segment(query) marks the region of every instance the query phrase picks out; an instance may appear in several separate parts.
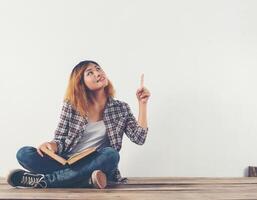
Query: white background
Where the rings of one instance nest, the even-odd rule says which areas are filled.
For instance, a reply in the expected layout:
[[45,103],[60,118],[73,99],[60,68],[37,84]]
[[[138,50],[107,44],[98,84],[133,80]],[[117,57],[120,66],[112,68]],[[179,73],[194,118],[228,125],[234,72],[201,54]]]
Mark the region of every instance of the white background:
[[257,78],[257,35],[256,18],[257,1],[219,0],[212,1],[200,0],[191,1],[147,0],[96,0],[92,1],[72,0],[26,0],[22,1],[2,0],[0,4],[0,92],[0,113],[1,137],[0,176],[5,176],[9,170],[19,167],[15,158],[16,150],[25,145],[37,146],[43,142],[52,139],[58,122],[62,102],[72,68],[81,60],[90,59],[99,62],[113,83],[117,92],[116,98],[129,103],[136,118],[138,114],[138,106],[135,93],[139,86],[141,73],[145,73],[145,86],[150,90],[152,95],[148,104],[148,114],[149,134],[144,146],[135,145],[125,137],[121,154],[120,168],[123,176],[213,176],[217,177],[244,176],[248,165],[257,165]]

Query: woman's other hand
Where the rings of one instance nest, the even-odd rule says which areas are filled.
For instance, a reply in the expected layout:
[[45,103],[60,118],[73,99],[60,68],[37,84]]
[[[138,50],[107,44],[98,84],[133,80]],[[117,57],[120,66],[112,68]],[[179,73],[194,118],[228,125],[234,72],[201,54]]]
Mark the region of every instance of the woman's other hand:
[[44,143],[40,145],[37,149],[37,151],[42,158],[43,156],[43,151],[42,153],[41,148],[45,148],[49,149],[49,150],[54,152],[55,154],[57,151],[57,144],[54,142],[44,142]]
[[140,88],[137,90],[136,95],[139,102],[140,103],[146,104],[151,94],[150,94],[149,90],[145,87],[144,86],[144,74],[142,74],[141,77],[141,81]]

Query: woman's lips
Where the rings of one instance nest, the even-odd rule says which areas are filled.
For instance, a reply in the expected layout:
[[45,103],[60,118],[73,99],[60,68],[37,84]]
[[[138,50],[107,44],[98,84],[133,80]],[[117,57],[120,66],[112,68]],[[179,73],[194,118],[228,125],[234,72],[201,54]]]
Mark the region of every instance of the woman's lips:
[[99,82],[105,80],[104,76],[103,78],[100,79],[96,82]]

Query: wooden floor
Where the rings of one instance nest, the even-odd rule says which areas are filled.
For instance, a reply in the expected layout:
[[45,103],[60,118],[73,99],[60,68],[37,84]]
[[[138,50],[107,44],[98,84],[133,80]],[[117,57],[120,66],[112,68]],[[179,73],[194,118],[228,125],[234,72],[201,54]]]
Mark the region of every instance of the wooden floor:
[[129,182],[125,185],[121,185],[101,190],[84,188],[86,189],[18,189],[10,187],[3,178],[0,178],[0,199],[77,199],[100,200],[105,199],[109,200],[124,199],[142,200],[146,199],[155,200],[162,199],[169,200],[174,199],[178,200],[191,199],[203,200],[230,199],[257,199],[257,178],[192,178],[180,177],[151,178],[129,178]]

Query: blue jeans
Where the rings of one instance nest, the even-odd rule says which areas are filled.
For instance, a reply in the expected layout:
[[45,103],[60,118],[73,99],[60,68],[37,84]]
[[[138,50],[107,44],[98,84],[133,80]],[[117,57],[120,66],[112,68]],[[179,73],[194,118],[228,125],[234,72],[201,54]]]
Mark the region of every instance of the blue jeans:
[[82,159],[71,165],[63,165],[54,160],[48,156],[41,157],[37,152],[36,148],[29,146],[25,146],[18,150],[16,157],[19,163],[26,169],[30,171],[35,173],[44,174],[47,183],[47,187],[51,188],[66,187],[90,187],[88,180],[90,179],[91,175],[94,170],[102,170],[107,176],[108,181],[115,181],[113,178],[114,174],[113,174],[118,165],[120,159],[119,154],[116,150],[111,147],[106,147],[101,149]]

